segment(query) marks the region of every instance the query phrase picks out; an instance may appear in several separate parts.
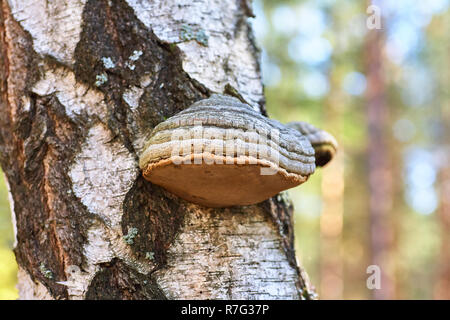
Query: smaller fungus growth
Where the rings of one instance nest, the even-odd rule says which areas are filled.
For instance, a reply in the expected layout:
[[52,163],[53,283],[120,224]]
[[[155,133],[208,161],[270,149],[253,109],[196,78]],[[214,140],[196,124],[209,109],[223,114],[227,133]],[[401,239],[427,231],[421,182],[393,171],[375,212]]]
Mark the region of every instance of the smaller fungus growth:
[[329,133],[323,130],[317,128],[309,123],[305,122],[297,121],[299,122],[290,122],[286,124],[288,126],[299,131],[303,135],[305,135],[310,142],[315,151],[315,162],[317,166],[323,166],[327,164],[335,155],[337,151],[338,144],[335,138]]

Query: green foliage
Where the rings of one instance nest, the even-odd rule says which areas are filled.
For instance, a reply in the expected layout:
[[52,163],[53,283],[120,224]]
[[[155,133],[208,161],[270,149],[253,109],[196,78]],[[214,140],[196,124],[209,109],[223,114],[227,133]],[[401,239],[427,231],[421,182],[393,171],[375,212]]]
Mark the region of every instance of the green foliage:
[[0,171],[0,300],[11,299],[18,299],[18,294],[15,287],[17,280],[17,266],[12,248],[14,242],[10,211],[8,200],[6,184],[5,184],[3,172]]

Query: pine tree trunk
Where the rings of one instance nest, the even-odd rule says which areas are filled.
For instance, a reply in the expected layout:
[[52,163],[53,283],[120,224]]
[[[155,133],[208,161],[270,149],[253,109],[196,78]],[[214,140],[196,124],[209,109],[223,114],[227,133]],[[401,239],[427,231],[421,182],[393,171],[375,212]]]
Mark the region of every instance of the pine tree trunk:
[[[322,187],[323,207],[320,219],[321,255],[320,259],[321,273],[320,293],[321,299],[328,299],[339,300],[344,298],[344,267],[342,251],[343,242],[344,210],[343,204],[344,202],[344,188],[345,182],[344,177],[343,146],[339,145],[339,152],[333,160],[322,172]],[[341,132],[339,120],[341,111],[336,106],[340,105],[339,98],[339,91],[336,76],[332,71],[329,75],[330,90],[324,104],[324,121],[327,127],[340,142],[340,138],[336,133]]]
[[[437,274],[434,292],[434,299],[450,300],[450,104],[448,98],[443,97],[444,105],[441,110],[440,115],[441,127],[442,133],[440,143],[437,152],[437,156],[440,160],[441,166],[439,172],[439,178],[440,200],[438,212],[438,220],[441,231],[440,234],[440,250]],[[444,77],[443,86],[443,93],[448,89],[448,71],[445,71],[442,76]]]
[[307,283],[306,276],[297,265],[293,248],[292,208],[279,197],[251,206],[222,209],[208,209],[184,201],[143,179],[136,163],[146,137],[155,125],[214,92],[221,92],[227,83],[238,90],[247,101],[264,113],[264,100],[257,53],[247,19],[252,14],[246,1],[169,1],[121,0],[35,1],[2,0],[0,18],[0,161],[9,184],[16,235],[15,253],[19,266],[19,290],[21,298],[56,299],[255,299],[293,299],[314,297],[314,293]]
[[[440,171],[441,192],[439,214],[439,219],[441,231],[441,245],[438,266],[438,275],[436,281],[434,296],[435,299],[450,300],[450,199],[450,166],[444,166]],[[447,162],[450,160],[447,154]]]
[[391,154],[389,149],[390,145],[388,137],[389,131],[389,107],[386,100],[386,86],[384,76],[383,56],[382,51],[384,40],[383,31],[374,29],[369,32],[365,46],[367,63],[366,71],[367,77],[367,117],[369,141],[368,154],[369,187],[370,195],[369,203],[372,264],[378,266],[381,272],[381,289],[373,289],[373,298],[378,299],[392,299],[395,294],[394,270],[390,256],[393,238],[391,221],[389,215],[392,209],[393,203],[392,193],[393,185],[391,167]]

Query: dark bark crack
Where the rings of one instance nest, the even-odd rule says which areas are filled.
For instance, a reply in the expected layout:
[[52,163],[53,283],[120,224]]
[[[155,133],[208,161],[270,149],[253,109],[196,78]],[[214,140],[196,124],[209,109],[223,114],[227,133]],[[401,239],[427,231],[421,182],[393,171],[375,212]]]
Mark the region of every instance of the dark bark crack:
[[157,264],[157,268],[162,267],[166,262],[166,253],[168,248],[173,241],[183,223],[187,210],[185,201],[171,194],[160,187],[145,181],[143,177],[139,176],[133,187],[128,193],[125,199],[123,208],[124,212],[122,219],[122,228],[123,234],[127,234],[129,228],[136,228],[138,232],[134,238],[131,247],[138,258],[151,260]]
[[113,259],[111,262],[102,264],[100,265],[102,270],[98,272],[92,281],[90,286],[86,294],[86,299],[91,300],[146,300],[150,299],[155,300],[165,300],[166,298],[154,279],[150,276],[141,274],[136,271],[119,259]]

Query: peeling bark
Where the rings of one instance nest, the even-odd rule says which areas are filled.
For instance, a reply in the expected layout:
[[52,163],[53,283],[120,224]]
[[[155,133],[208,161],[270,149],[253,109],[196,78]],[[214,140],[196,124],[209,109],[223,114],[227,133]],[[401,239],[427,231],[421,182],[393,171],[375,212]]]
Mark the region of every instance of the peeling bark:
[[17,229],[16,255],[19,266],[19,292],[23,299],[227,299],[282,299],[315,298],[304,273],[297,265],[293,248],[292,208],[281,195],[258,205],[223,209],[207,209],[187,202],[144,180],[138,168],[138,158],[146,138],[154,126],[198,100],[231,86],[258,111],[265,113],[257,51],[246,19],[251,13],[245,1],[192,1],[95,0],[62,2],[37,0],[31,1],[2,0],[0,22],[0,161],[9,185]]

